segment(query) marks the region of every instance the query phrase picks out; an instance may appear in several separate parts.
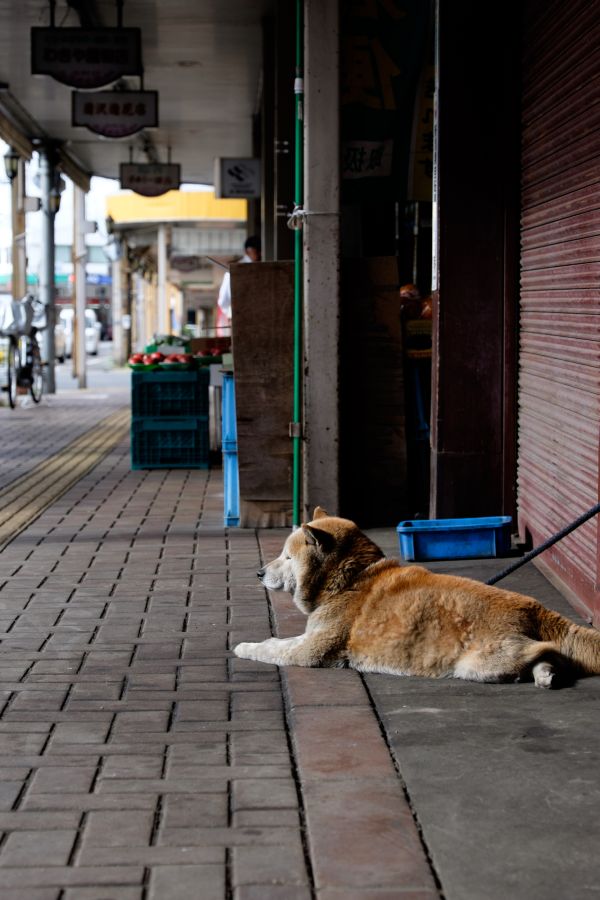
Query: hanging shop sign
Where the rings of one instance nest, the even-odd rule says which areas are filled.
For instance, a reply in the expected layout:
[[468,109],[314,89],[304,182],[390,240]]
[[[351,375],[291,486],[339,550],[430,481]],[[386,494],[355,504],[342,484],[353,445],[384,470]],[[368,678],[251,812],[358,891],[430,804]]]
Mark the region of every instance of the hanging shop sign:
[[261,197],[261,159],[249,158],[238,159],[230,158],[216,158],[214,176],[215,184],[215,198],[227,198],[248,199]]
[[100,28],[92,29],[61,27],[32,27],[31,32],[31,73],[35,75],[48,75],[68,86],[84,89],[93,89],[103,87],[126,75],[142,75],[141,30],[137,28]]
[[101,136],[112,138],[120,138],[132,135],[146,128],[158,127],[158,91],[111,91],[91,92],[72,91],[72,125],[85,127],[92,132]]
[[129,189],[144,196],[158,196],[172,190],[177,190],[181,182],[180,164],[149,164],[121,163],[120,168],[120,177],[121,189]]

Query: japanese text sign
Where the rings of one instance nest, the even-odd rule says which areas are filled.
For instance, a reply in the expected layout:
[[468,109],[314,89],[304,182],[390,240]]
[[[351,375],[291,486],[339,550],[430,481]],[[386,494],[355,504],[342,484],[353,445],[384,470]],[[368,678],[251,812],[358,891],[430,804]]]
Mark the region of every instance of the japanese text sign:
[[72,96],[72,126],[85,126],[94,133],[108,138],[120,138],[134,134],[144,129],[158,126],[158,93],[154,91],[116,91],[86,92],[73,91]]
[[33,27],[31,31],[31,72],[35,75],[49,75],[59,82],[76,88],[91,89],[106,86],[124,75],[138,75],[142,73],[141,32],[139,28],[104,28],[90,29],[65,27],[57,28]]
[[177,190],[181,184],[180,164],[149,164],[121,163],[120,168],[120,175],[121,189],[130,189],[144,196],[158,196],[172,190]]

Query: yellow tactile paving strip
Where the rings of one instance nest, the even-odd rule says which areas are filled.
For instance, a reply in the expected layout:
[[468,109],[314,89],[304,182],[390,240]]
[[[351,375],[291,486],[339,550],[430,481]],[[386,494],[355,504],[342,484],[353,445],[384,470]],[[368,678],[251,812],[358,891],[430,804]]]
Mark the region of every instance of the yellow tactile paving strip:
[[46,509],[108,454],[126,435],[130,421],[130,409],[118,410],[104,419],[96,426],[41,463],[0,492],[0,549],[12,540]]

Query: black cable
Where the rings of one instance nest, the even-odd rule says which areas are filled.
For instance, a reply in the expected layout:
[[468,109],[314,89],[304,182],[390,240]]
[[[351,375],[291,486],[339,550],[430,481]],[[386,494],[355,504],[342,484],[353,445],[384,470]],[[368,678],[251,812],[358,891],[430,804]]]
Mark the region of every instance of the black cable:
[[583,524],[588,520],[600,512],[600,502],[575,520],[550,537],[540,545],[527,553],[521,558],[484,583],[491,585],[502,579],[516,570],[547,549]]

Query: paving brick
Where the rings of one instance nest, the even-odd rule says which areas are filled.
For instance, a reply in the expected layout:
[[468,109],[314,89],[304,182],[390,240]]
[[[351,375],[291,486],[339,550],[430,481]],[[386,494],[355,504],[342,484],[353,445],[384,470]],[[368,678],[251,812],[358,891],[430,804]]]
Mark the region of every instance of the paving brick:
[[2,891],[12,888],[18,888],[24,890],[30,888],[45,888],[53,886],[66,887],[75,885],[91,887],[121,885],[141,884],[144,877],[144,870],[142,866],[91,866],[78,868],[74,867],[53,866],[47,867],[30,867],[6,868],[2,873]]
[[283,708],[281,695],[279,690],[270,690],[268,691],[235,693],[232,698],[232,715],[235,716],[240,713],[251,713],[255,711],[274,710],[281,712]]
[[362,706],[370,707],[370,702],[359,675],[354,671],[346,669],[316,669],[296,667],[289,667],[282,672],[282,676],[285,682],[291,706]]
[[232,783],[232,811],[243,809],[267,809],[296,808],[298,804],[298,799],[295,784],[291,778],[271,779],[266,780],[252,779],[237,780]]
[[[234,900],[311,900],[312,894],[310,887],[287,884],[283,885],[263,884],[253,884],[251,885],[242,885],[235,888],[233,895]],[[398,900],[398,894],[395,899]]]
[[300,828],[300,819],[298,810],[291,808],[286,808],[282,809],[242,809],[233,813],[232,820],[233,827],[266,827],[296,828]]
[[59,829],[66,830],[77,830],[81,816],[78,811],[41,813],[37,812],[25,812],[19,811],[0,812],[0,831],[12,832],[17,831],[35,831]]
[[230,739],[231,755],[232,761],[236,764],[262,764],[266,756],[275,764],[289,761],[289,752],[286,732],[282,729],[268,732],[250,730],[245,733],[232,734]]
[[170,716],[169,711],[145,711],[143,712],[123,712],[117,714],[113,729],[113,734],[115,737],[130,732],[164,732],[167,728]]
[[90,790],[97,770],[94,766],[72,767],[56,766],[38,770],[33,777],[28,789],[28,795],[57,793],[61,794],[70,793],[82,793]]
[[292,711],[293,732],[299,767],[303,778],[393,777],[394,769],[388,750],[372,712],[369,708],[328,707],[320,708],[298,708]]
[[62,896],[61,900],[143,900],[144,890],[140,887],[118,887],[112,884],[110,888],[94,887],[88,888],[84,887],[67,889]]
[[147,866],[164,865],[177,865],[181,866],[207,864],[224,864],[225,860],[224,850],[220,847],[206,846],[153,847],[132,845],[134,846],[108,847],[83,846],[78,855],[77,865],[86,866],[143,865]]
[[29,774],[30,769],[26,767],[8,766],[0,766],[0,782],[20,781],[21,782],[25,780]]
[[36,733],[32,734],[13,732],[15,733],[0,733],[0,755],[35,754],[39,753],[44,746],[47,740],[46,729],[42,734]]
[[169,748],[167,758],[167,774],[172,769],[180,770],[180,767],[195,766],[227,766],[227,749],[225,737],[221,737],[202,745],[195,744],[187,745],[176,745]]
[[381,889],[367,889],[361,888],[353,889],[345,887],[341,889],[331,888],[325,888],[318,891],[319,900],[438,900],[440,894],[433,888],[413,888],[403,885],[395,888]]
[[21,831],[9,834],[1,849],[0,856],[0,867],[59,866],[67,865],[77,833],[75,830],[67,830],[56,829],[50,830]]
[[29,888],[2,888],[2,896],[3,900],[60,900],[61,892],[59,888]]
[[222,721],[228,719],[228,701],[218,700],[201,700],[197,701],[183,701],[178,703],[176,714],[176,721],[179,723],[183,722],[210,721]]
[[155,779],[160,777],[164,764],[163,754],[142,756],[134,752],[133,746],[131,755],[119,754],[105,756],[101,772],[103,778],[129,778],[142,779],[146,778]]
[[232,851],[232,884],[236,887],[242,885],[270,884],[288,885],[308,885],[308,878],[303,853],[300,845],[276,845],[274,846],[248,847],[234,847]]
[[[334,887],[339,889],[394,888],[400,885],[420,890],[433,890],[435,886],[410,810],[404,800],[400,786],[395,778],[377,778],[357,780],[350,779],[307,781],[303,783],[309,840],[313,858],[314,877],[317,888]],[[357,834],[368,835],[368,840],[356,840]]]
[[162,828],[158,845],[165,846],[213,846],[228,847],[256,845],[263,847],[275,845],[279,846],[293,844],[301,847],[301,838],[297,827],[253,826],[226,828],[208,827]]
[[68,721],[58,723],[54,729],[48,745],[48,752],[64,752],[65,747],[77,746],[78,752],[80,748],[76,745],[95,744],[104,741],[111,727],[110,718],[106,718],[101,721],[94,721],[82,723],[72,723]]
[[171,866],[165,865],[153,867],[151,872],[148,896],[148,900],[209,900],[225,900],[225,867],[188,865],[184,866]]
[[138,810],[104,811],[97,810],[90,812],[87,816],[82,837],[82,844],[83,848],[96,847],[144,846],[149,844],[154,821],[154,810]]
[[220,794],[178,795],[166,796],[163,803],[161,828],[167,829],[203,826],[208,827],[223,827],[227,825],[228,815],[228,803],[229,799],[227,793]]
[[21,803],[19,809],[25,811],[43,811],[56,810],[60,811],[77,810],[81,812],[96,809],[102,810],[139,809],[154,809],[158,798],[158,793],[152,794],[145,791],[145,784],[140,780],[138,793],[116,794],[64,793],[36,794],[27,793]]

